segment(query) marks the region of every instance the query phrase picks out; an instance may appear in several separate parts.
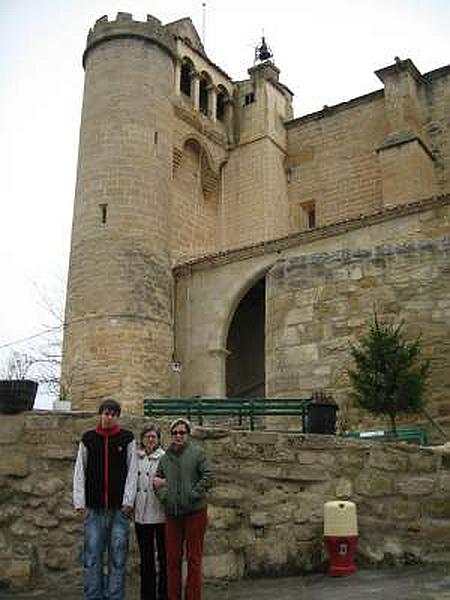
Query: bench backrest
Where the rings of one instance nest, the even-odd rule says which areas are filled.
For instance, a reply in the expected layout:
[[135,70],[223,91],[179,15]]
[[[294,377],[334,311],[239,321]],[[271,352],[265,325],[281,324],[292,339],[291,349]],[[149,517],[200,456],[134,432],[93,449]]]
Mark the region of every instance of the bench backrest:
[[205,416],[223,416],[238,417],[240,426],[243,418],[250,418],[250,427],[253,431],[255,424],[255,417],[262,416],[301,416],[303,430],[305,430],[305,421],[310,399],[289,398],[285,399],[261,398],[205,398],[183,399],[164,399],[144,399],[144,415],[156,417],[181,415],[191,419],[196,418],[201,425]]

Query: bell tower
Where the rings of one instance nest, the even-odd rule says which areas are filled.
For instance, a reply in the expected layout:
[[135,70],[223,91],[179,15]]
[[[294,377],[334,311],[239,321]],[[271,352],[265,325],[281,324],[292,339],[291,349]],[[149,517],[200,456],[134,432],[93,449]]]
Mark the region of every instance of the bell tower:
[[235,83],[235,126],[234,130],[235,146],[229,160],[225,176],[225,202],[229,217],[227,237],[231,245],[236,247],[272,239],[286,235],[289,229],[289,214],[287,196],[287,182],[285,166],[287,151],[287,138],[285,122],[292,118],[292,93],[279,79],[280,72],[273,61],[272,54],[263,36],[260,44],[255,50],[255,60],[253,66],[248,69],[249,78]]

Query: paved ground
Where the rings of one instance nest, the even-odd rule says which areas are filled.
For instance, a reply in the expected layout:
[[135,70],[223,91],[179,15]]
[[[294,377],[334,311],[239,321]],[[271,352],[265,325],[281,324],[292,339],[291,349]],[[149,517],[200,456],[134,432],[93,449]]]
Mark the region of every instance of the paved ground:
[[354,576],[342,578],[333,578],[323,575],[311,575],[303,578],[297,577],[280,579],[249,581],[233,584],[219,593],[212,593],[206,596],[205,600],[280,600],[450,600],[450,567],[447,573],[442,570],[438,572],[428,569],[413,568],[398,570],[358,571]]
[[[204,600],[356,600],[450,600],[450,564],[448,568],[412,567],[388,570],[360,570],[353,576],[342,578],[332,578],[322,574],[285,578],[249,580],[214,586],[206,585]],[[82,594],[79,588],[67,585],[67,582],[61,582],[61,588],[25,594],[0,592],[0,600],[82,600]],[[137,588],[131,586],[126,600],[138,600]]]

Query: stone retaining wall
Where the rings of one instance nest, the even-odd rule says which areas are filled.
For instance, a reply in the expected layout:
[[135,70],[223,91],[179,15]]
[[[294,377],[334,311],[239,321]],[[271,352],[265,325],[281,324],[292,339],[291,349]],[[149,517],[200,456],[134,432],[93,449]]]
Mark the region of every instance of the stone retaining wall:
[[[326,558],[322,540],[323,503],[337,497],[348,497],[357,503],[360,534],[357,560],[375,563],[443,560],[450,557],[450,462],[446,458],[404,443],[392,444],[346,440],[331,436],[235,431],[209,427],[195,429],[194,438],[206,448],[214,467],[216,482],[210,498],[210,519],[205,552],[205,573],[208,578],[238,578],[251,575],[276,575],[306,572],[323,568]],[[57,583],[61,577],[80,577],[79,564],[82,524],[71,505],[72,474],[77,444],[81,433],[95,424],[95,416],[85,413],[63,414],[32,412],[13,416],[2,415],[0,421],[0,589],[23,589]],[[122,423],[137,433],[143,422],[141,417],[124,417]],[[136,574],[136,546],[134,540],[129,569]]]

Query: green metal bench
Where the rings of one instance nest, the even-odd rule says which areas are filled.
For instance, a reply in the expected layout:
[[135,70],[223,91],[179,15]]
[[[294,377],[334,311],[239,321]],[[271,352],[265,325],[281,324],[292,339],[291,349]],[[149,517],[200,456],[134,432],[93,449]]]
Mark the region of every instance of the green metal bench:
[[220,417],[237,417],[239,425],[243,425],[244,419],[248,419],[252,432],[255,428],[257,417],[280,416],[297,416],[301,417],[302,431],[306,431],[306,421],[308,409],[311,400],[294,398],[283,399],[261,398],[201,398],[179,399],[152,399],[144,399],[144,414],[149,417],[180,416],[185,416],[190,420],[196,420],[201,426],[204,422],[204,418],[209,416]]
[[427,431],[421,428],[403,427],[399,427],[397,430],[397,437],[394,437],[392,430],[377,430],[361,432],[347,432],[341,435],[344,437],[373,440],[388,440],[393,441],[397,440],[417,443],[425,447],[428,443]]

